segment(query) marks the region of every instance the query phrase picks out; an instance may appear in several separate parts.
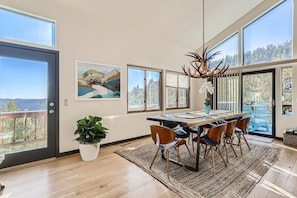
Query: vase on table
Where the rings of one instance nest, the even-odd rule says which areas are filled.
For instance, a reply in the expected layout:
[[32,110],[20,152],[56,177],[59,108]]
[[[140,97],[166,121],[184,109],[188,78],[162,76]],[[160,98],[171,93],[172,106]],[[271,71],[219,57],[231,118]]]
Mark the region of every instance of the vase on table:
[[210,110],[211,110],[211,106],[209,105],[204,105],[204,110],[205,114],[209,114]]

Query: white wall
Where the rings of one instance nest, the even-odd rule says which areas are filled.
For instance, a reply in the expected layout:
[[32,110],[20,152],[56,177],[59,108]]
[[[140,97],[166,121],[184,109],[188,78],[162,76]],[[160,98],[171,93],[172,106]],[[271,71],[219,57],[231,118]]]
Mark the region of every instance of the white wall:
[[[181,18],[175,16],[174,19],[177,24],[181,24],[176,28],[186,28],[189,24],[185,24],[186,19],[182,15],[186,10],[182,11],[182,2],[177,2],[171,5],[169,10],[164,9],[168,4],[157,3],[153,4],[147,3],[140,5],[139,1],[129,0],[130,4],[119,1],[115,4],[111,4],[110,1],[94,1],[91,6],[81,1],[57,1],[53,0],[49,1],[31,0],[22,1],[14,0],[0,0],[0,5],[6,6],[23,12],[55,20],[57,25],[57,49],[60,53],[60,83],[59,90],[60,98],[59,129],[60,153],[77,149],[77,142],[73,141],[74,137],[73,133],[76,126],[76,121],[83,116],[91,114],[102,116],[104,125],[110,129],[107,138],[102,141],[103,144],[150,134],[149,127],[150,122],[146,120],[146,116],[153,113],[127,114],[127,64],[131,64],[149,67],[167,69],[173,71],[182,71],[181,66],[185,64],[188,60],[185,55],[187,52],[195,50],[180,44],[182,41],[165,31],[167,21],[175,13]],[[117,100],[79,101],[75,100],[75,61],[77,60],[121,66],[122,70],[121,99]],[[195,80],[191,82],[192,92],[191,97],[195,97]],[[198,104],[194,101],[192,106],[197,108]],[[67,107],[63,104],[66,99],[68,103]],[[180,30],[180,38],[183,39],[182,31]],[[179,8],[181,13],[173,12]]]

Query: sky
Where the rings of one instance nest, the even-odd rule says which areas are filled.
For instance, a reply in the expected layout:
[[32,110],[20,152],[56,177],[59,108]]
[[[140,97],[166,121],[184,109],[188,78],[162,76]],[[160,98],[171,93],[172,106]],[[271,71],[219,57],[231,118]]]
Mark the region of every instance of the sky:
[[40,99],[47,98],[47,78],[48,72],[47,74],[48,67],[47,69],[48,64],[45,62],[35,61],[20,59],[6,57],[0,56],[0,72],[1,76],[0,81],[0,98],[9,98],[14,99],[18,98],[27,99]]
[[14,39],[26,42],[29,42],[49,46],[55,46],[55,38],[54,34],[55,30],[55,23],[53,22],[40,19],[26,15],[20,14],[6,10],[7,9],[0,8],[0,37],[10,39]]

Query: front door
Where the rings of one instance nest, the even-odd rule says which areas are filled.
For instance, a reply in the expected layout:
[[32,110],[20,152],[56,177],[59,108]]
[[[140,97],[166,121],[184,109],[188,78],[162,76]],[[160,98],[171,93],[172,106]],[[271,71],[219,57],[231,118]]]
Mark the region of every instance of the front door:
[[249,133],[261,135],[269,137],[275,137],[275,128],[274,124],[275,114],[275,108],[274,103],[275,99],[274,82],[275,70],[267,70],[263,71],[259,71],[246,73],[243,73],[242,78],[242,110],[246,112],[251,112],[251,119],[249,125]]
[[48,158],[56,156],[58,151],[58,93],[58,52],[2,42],[0,42],[0,135],[0,154],[5,154],[5,159],[0,166],[0,168],[12,166],[25,163]]

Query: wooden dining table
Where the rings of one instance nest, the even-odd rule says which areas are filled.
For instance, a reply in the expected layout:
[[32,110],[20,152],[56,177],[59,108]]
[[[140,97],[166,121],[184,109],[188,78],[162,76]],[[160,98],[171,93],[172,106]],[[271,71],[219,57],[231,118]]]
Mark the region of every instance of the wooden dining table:
[[[160,122],[164,122],[164,121],[168,122],[177,123],[181,125],[182,126],[192,127],[197,126],[203,127],[207,125],[207,126],[218,123],[219,122],[226,122],[226,120],[236,119],[240,119],[241,117],[246,116],[250,113],[248,112],[244,112],[224,110],[211,110],[209,114],[205,114],[204,111],[190,111],[178,113],[170,114],[166,114],[150,116],[147,117],[147,120]],[[194,167],[190,165],[186,164],[185,167],[190,170],[195,171],[199,171],[199,166],[200,144],[200,130],[196,130],[198,131],[194,131],[197,133],[196,158]],[[180,163],[171,159],[169,160],[172,162],[180,165]],[[163,154],[162,157],[164,158]]]

